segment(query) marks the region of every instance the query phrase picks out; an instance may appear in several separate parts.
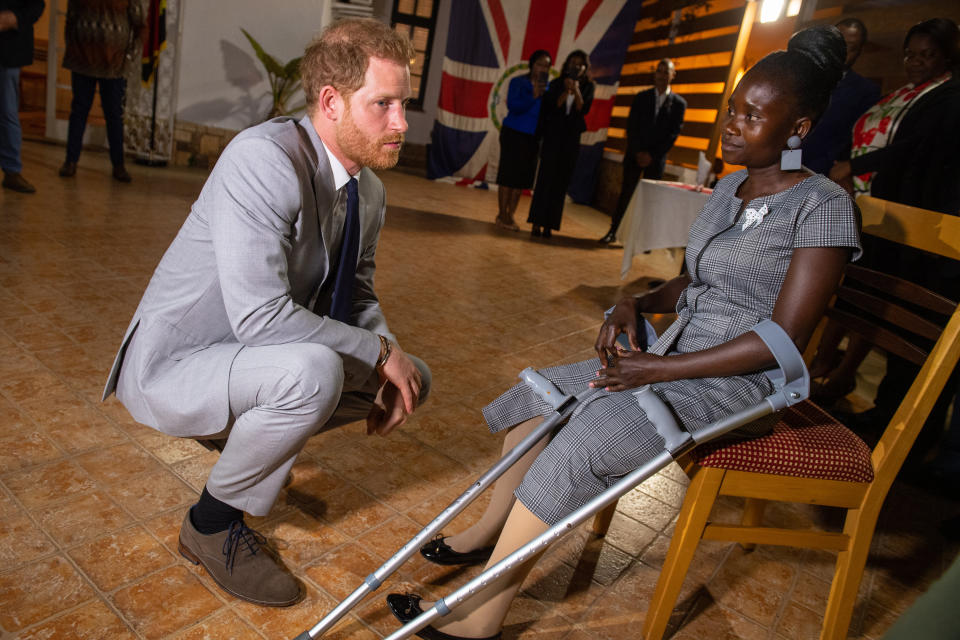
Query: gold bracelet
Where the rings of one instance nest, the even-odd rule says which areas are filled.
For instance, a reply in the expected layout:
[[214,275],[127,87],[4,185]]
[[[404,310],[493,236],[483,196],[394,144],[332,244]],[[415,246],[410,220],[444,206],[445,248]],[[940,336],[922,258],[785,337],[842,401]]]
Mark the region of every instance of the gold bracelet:
[[392,350],[392,345],[388,338],[382,335],[378,335],[381,343],[381,353],[374,368],[380,369],[385,365],[391,354]]

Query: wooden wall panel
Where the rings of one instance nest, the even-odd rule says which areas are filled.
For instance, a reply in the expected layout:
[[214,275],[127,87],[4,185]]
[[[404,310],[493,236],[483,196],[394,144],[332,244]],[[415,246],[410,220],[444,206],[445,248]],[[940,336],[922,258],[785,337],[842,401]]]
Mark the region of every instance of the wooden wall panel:
[[[615,109],[608,131],[607,149],[622,153],[626,146],[625,130],[629,108],[635,94],[652,86],[654,68],[657,61],[665,57],[676,60],[678,70],[673,86],[686,85],[683,91],[677,91],[687,101],[688,113],[680,138],[668,157],[670,163],[695,167],[699,151],[707,148],[716,130],[716,120],[721,108],[726,83],[731,76],[731,64],[746,6],[746,0],[713,0],[708,7],[697,8],[694,18],[682,20],[676,25],[659,17],[670,15],[669,8],[676,5],[675,0],[646,0],[625,59],[624,73],[614,100]],[[668,40],[672,30],[675,35],[673,41]]]

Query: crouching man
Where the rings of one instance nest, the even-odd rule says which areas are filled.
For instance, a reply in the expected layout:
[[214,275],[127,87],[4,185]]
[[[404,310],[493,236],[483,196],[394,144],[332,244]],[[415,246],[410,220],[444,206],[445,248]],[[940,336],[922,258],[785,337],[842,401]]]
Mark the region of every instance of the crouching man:
[[267,515],[306,440],[320,431],[367,416],[368,433],[385,435],[404,421],[428,394],[430,375],[425,363],[404,353],[389,330],[374,290],[375,253],[385,211],[384,186],[370,169],[387,169],[396,165],[406,128],[405,105],[410,96],[409,63],[415,54],[408,40],[380,22],[356,19],[334,23],[307,48],[301,67],[309,114],[301,119],[278,118],[241,132],[223,152],[179,232],[156,269],[128,329],[103,395],[114,392],[136,420],[173,436],[226,440],[221,455],[211,472],[199,500],[185,515],[179,538],[179,550],[188,559],[203,566],[221,587],[237,597],[265,606],[290,606],[300,598],[300,584],[265,549],[265,539],[244,524],[243,513]]

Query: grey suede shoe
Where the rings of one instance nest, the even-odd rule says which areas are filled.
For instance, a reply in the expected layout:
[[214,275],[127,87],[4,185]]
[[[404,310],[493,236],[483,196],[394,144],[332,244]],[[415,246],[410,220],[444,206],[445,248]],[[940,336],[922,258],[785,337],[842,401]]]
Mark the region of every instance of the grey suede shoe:
[[302,594],[299,582],[287,571],[278,558],[274,558],[268,550],[265,537],[248,527],[241,521],[235,521],[227,531],[208,535],[202,534],[192,525],[189,509],[180,531],[178,549],[185,558],[194,564],[200,564],[220,587],[234,596],[262,606],[283,607],[293,605],[301,599]]

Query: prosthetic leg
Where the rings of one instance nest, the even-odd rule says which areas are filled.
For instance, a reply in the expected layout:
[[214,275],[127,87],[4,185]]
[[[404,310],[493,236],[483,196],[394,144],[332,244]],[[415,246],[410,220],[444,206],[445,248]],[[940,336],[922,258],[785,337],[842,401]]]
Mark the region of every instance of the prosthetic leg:
[[[696,446],[725,434],[756,419],[802,401],[809,395],[809,377],[801,355],[787,334],[773,321],[765,320],[753,328],[776,358],[779,368],[767,373],[775,390],[757,405],[745,409],[691,434],[678,425],[671,411],[647,385],[634,392],[638,403],[665,442],[665,450],[652,460],[638,468],[540,535],[446,597],[437,600],[433,606],[386,638],[392,640],[408,638],[480,591],[492,582],[511,571],[614,501]],[[314,627],[298,636],[293,640],[309,640],[319,638],[364,597],[376,588],[420,547],[466,507],[481,492],[521,457],[538,441],[570,416],[578,405],[586,402],[600,390],[589,389],[575,396],[564,394],[547,380],[528,367],[520,376],[546,402],[554,408],[554,413],[487,472],[389,560],[366,579],[364,583]]]

